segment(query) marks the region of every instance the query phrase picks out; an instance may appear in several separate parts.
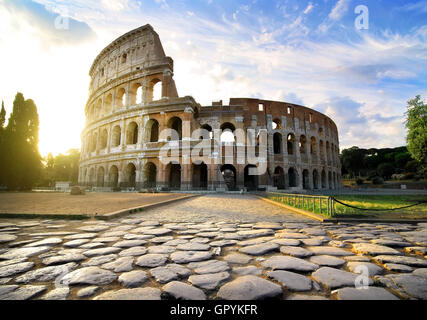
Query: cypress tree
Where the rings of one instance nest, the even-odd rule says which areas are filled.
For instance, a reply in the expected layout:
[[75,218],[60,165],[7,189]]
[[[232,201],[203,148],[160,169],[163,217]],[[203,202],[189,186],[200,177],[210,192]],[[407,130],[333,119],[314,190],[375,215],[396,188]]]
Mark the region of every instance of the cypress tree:
[[17,93],[13,105],[13,111],[10,116],[9,121],[4,134],[4,145],[7,155],[5,158],[5,181],[9,190],[31,190],[32,186],[38,179],[42,165],[38,147],[38,142],[39,120],[37,112],[37,108],[33,100],[25,100],[22,93]]

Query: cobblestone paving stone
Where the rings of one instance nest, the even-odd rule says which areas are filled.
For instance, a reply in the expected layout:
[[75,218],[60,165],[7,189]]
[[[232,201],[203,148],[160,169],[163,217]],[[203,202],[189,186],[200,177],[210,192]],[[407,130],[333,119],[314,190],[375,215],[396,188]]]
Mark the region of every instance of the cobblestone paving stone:
[[[250,196],[230,195],[211,195],[192,199],[170,206],[111,221],[2,220],[0,224],[0,300],[45,299],[49,300],[110,299],[291,299],[299,300],[344,299],[427,299],[427,224],[359,223],[324,224],[284,210]],[[363,271],[367,271],[369,290],[355,289],[356,284],[360,284]]]

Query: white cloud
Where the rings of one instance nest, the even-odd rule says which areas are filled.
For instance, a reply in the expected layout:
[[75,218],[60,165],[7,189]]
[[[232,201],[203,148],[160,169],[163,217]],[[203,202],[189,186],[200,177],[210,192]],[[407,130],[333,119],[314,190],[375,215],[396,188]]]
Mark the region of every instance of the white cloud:
[[340,20],[347,11],[349,6],[350,0],[338,0],[338,1],[332,10],[329,15],[329,18],[332,20]]
[[314,7],[312,3],[310,2],[306,8],[303,13],[306,14],[310,13]]

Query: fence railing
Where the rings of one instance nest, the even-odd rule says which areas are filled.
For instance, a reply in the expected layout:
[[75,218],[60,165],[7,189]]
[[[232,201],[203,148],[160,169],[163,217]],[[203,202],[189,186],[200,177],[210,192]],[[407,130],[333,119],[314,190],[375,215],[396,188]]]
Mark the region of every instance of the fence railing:
[[335,202],[332,197],[322,196],[309,195],[295,194],[290,194],[269,192],[263,195],[269,199],[295,208],[304,210],[313,213],[323,215],[329,217],[335,217]]

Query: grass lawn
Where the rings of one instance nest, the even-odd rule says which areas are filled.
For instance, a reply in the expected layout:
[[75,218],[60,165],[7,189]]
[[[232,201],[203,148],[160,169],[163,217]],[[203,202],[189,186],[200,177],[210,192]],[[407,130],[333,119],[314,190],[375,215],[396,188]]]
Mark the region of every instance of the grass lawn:
[[[427,202],[414,207],[390,211],[387,209],[395,209],[415,204],[421,201],[426,201],[427,197],[423,195],[355,195],[338,195],[333,197],[343,203],[354,207],[374,210],[360,210],[347,207],[336,202],[334,209],[335,213],[334,217],[343,218],[370,218],[393,219],[427,219]],[[268,193],[264,196],[271,200],[310,212],[327,216],[328,208],[328,197],[323,197],[299,195],[292,195],[286,196],[275,193]]]
[[387,211],[387,209],[393,209],[403,207],[414,204],[420,201],[427,201],[426,196],[420,195],[394,195],[390,196],[384,195],[342,195],[338,196],[335,196],[336,199],[346,204],[357,207],[367,209],[384,209],[384,211],[365,211],[349,208],[337,203],[336,202],[335,211],[337,216],[346,217],[353,217],[357,216],[390,219],[427,219],[427,203],[422,204],[411,208],[403,209],[392,211]]

